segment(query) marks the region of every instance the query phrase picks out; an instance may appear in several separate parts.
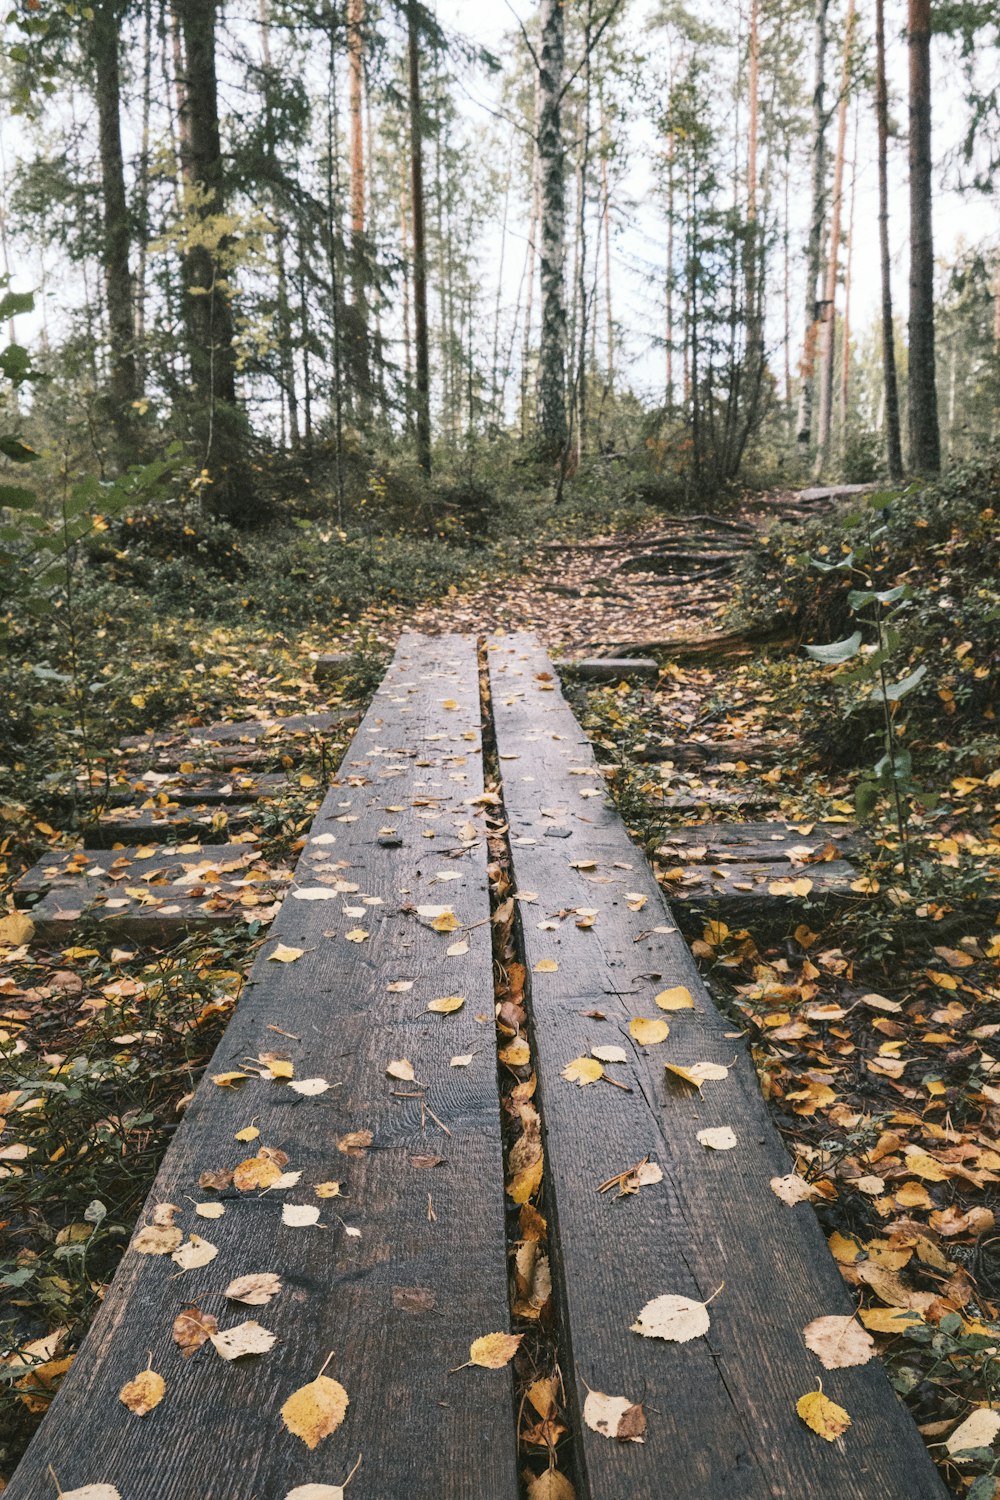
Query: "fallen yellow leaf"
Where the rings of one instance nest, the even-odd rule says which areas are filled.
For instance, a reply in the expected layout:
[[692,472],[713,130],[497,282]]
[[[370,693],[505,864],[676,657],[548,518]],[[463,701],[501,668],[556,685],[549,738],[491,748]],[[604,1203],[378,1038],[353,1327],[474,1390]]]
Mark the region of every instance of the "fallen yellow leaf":
[[689,989],[683,986],[677,986],[666,989],[655,996],[655,1004],[661,1009],[669,1012],[694,1007],[694,1001]]
[[302,1440],[311,1451],[321,1442],[342,1424],[349,1402],[349,1397],[344,1387],[336,1380],[321,1374],[317,1378],[295,1391],[281,1407],[281,1417],[287,1429]]
[[796,1412],[805,1424],[827,1441],[832,1442],[851,1425],[851,1419],[847,1412],[824,1395],[821,1391],[817,1390],[801,1397],[796,1403]]
[[162,1400],[166,1390],[166,1386],[162,1376],[151,1369],[147,1369],[125,1384],[119,1392],[119,1398],[134,1415],[144,1416],[154,1409]]

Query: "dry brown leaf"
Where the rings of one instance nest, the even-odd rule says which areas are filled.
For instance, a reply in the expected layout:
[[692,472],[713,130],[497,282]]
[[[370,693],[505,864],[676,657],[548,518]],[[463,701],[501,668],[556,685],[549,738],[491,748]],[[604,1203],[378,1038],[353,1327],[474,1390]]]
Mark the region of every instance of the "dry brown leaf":
[[831,1442],[841,1435],[851,1424],[851,1419],[846,1411],[817,1390],[800,1397],[796,1403],[796,1411],[803,1422],[824,1439]]
[[876,1355],[875,1343],[868,1332],[858,1324],[854,1316],[826,1315],[813,1320],[803,1331],[803,1338],[806,1345],[819,1359],[825,1368],[830,1370],[865,1365]]
[[282,1175],[281,1166],[269,1156],[260,1153],[243,1161],[234,1169],[232,1181],[235,1187],[244,1192],[271,1187]]
[[282,1223],[287,1227],[309,1227],[317,1224],[320,1216],[320,1209],[314,1205],[300,1205],[285,1203],[282,1207]]
[[703,1129],[697,1132],[697,1141],[709,1150],[724,1151],[735,1148],[737,1144],[737,1137],[730,1126],[722,1126]]
[[624,1397],[611,1396],[597,1390],[589,1390],[584,1404],[583,1415],[586,1425],[606,1438],[643,1443],[646,1426],[645,1414],[641,1404],[634,1403]]
[[246,1356],[266,1354],[276,1342],[276,1335],[265,1329],[255,1320],[250,1319],[230,1329],[211,1334],[210,1339],[214,1347],[223,1359],[230,1361]]
[[279,943],[268,956],[268,960],[284,963],[290,963],[299,959],[305,950]]
[[[955,1428],[946,1441],[945,1446],[949,1454],[954,1457],[966,1450],[988,1448],[993,1444],[1000,1432],[1000,1411],[987,1407],[978,1407]],[[957,1462],[966,1462],[963,1458]]]
[[385,1069],[386,1075],[392,1078],[402,1081],[413,1081],[415,1076],[413,1065],[407,1058],[390,1060]]
[[775,1176],[770,1179],[770,1188],[780,1200],[789,1206],[806,1201],[813,1201],[822,1197],[818,1189],[803,1178],[794,1173],[790,1173],[784,1176]]
[[281,1417],[287,1429],[302,1440],[311,1451],[321,1442],[342,1424],[349,1402],[348,1393],[338,1381],[322,1374],[297,1390],[281,1406]]
[[212,1261],[218,1255],[218,1249],[215,1245],[192,1232],[186,1242],[173,1252],[171,1259],[185,1271],[202,1267]]
[[190,1358],[218,1329],[217,1319],[211,1314],[203,1312],[194,1304],[182,1310],[175,1319],[173,1325],[173,1338],[185,1359]]
[[360,1156],[364,1150],[371,1146],[373,1142],[373,1134],[371,1130],[366,1129],[349,1132],[337,1139],[337,1149],[344,1154],[351,1156]]
[[141,1417],[146,1415],[160,1403],[165,1395],[166,1387],[163,1377],[151,1369],[147,1369],[125,1384],[119,1392],[119,1400],[134,1414]]
[[172,1254],[183,1242],[183,1231],[171,1225],[150,1225],[142,1228],[135,1237],[132,1248],[140,1254],[159,1255]]
[[592,1056],[604,1063],[626,1063],[628,1059],[625,1051],[622,1047],[615,1045],[602,1045],[591,1048]]
[[253,1306],[267,1305],[282,1289],[281,1277],[275,1273],[268,1272],[248,1274],[234,1279],[226,1288],[223,1294],[226,1298]]
[[68,1491],[59,1491],[57,1500],[122,1500],[120,1493],[115,1487],[109,1484],[99,1483],[87,1485]]
[[674,1294],[665,1294],[650,1301],[643,1307],[630,1329],[646,1337],[659,1338],[673,1342],[683,1343],[706,1334],[710,1325],[707,1304]]
[[300,1095],[307,1097],[317,1097],[330,1089],[331,1085],[325,1078],[318,1077],[296,1080],[292,1080],[289,1085],[290,1089]]
[[528,1484],[528,1500],[576,1500],[576,1492],[570,1480],[556,1469],[550,1469],[531,1479]]

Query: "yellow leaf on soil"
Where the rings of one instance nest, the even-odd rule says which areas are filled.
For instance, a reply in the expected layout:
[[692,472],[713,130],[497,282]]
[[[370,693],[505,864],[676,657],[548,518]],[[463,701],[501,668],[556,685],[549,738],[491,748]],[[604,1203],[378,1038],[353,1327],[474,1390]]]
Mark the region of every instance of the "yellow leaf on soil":
[[664,990],[655,996],[655,1004],[664,1011],[676,1011],[688,1008],[693,1008],[694,1004],[693,998],[688,988],[681,985]]
[[30,942],[34,932],[34,924],[28,916],[19,912],[13,912],[0,919],[0,945],[18,947]]
[[851,1419],[847,1412],[828,1398],[820,1391],[815,1391],[803,1396],[796,1402],[796,1411],[802,1421],[825,1440],[832,1442],[851,1425]]
[[151,1369],[147,1369],[122,1387],[119,1393],[119,1398],[133,1414],[141,1417],[153,1410],[163,1398],[166,1388],[164,1378]]
[[864,1326],[872,1332],[889,1335],[900,1333],[925,1321],[920,1313],[912,1309],[888,1306],[860,1310],[859,1317]]
[[669,1034],[669,1025],[664,1021],[657,1018],[636,1018],[629,1022],[629,1032],[633,1039],[641,1046],[651,1046],[663,1042]]
[[473,1341],[469,1353],[469,1362],[474,1365],[489,1369],[498,1369],[508,1364],[517,1350],[522,1340],[522,1336],[499,1332],[482,1336]]
[[302,1440],[311,1451],[321,1442],[342,1424],[349,1402],[348,1394],[339,1382],[323,1375],[293,1392],[281,1408],[281,1416],[287,1429]]
[[544,1158],[540,1153],[536,1159],[512,1176],[507,1188],[507,1193],[515,1203],[525,1204],[537,1191],[541,1183],[544,1171]]
[[518,1037],[499,1051],[499,1058],[501,1062],[510,1067],[517,1067],[529,1064],[531,1055],[529,1046],[524,1038]]

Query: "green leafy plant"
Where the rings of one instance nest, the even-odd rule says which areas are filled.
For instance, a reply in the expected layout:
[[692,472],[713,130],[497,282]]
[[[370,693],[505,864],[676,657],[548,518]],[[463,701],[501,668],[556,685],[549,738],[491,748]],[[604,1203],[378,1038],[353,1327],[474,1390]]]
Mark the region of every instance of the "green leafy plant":
[[866,521],[865,535],[836,563],[812,556],[811,565],[823,573],[841,572],[861,582],[847,594],[848,609],[861,625],[850,636],[838,641],[804,648],[811,659],[827,667],[845,668],[850,661],[856,665],[837,674],[837,683],[862,690],[862,701],[879,704],[882,718],[882,755],[855,789],[855,808],[860,820],[872,817],[883,798],[892,808],[906,875],[910,876],[909,822],[913,801],[929,809],[937,799],[913,782],[911,752],[900,744],[899,705],[923,682],[928,670],[924,663],[899,676],[901,635],[898,621],[917,593],[907,582],[883,589],[876,586],[873,563],[877,543],[886,533],[878,518],[898,497],[897,492],[882,492],[866,497],[860,518],[856,512],[844,518],[844,527],[855,527],[862,518]]

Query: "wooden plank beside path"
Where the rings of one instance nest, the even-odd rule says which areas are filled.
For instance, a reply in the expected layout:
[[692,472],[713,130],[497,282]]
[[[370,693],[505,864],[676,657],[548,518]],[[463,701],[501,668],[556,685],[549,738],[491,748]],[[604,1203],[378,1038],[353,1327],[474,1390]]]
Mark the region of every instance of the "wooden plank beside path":
[[[941,1500],[945,1493],[915,1427],[876,1360],[862,1367],[826,1371],[803,1343],[802,1328],[821,1315],[849,1315],[853,1308],[810,1206],[785,1207],[770,1189],[769,1180],[793,1169],[762,1100],[747,1050],[734,1027],[714,1008],[645,860],[609,803],[587,740],[561,695],[552,666],[532,637],[516,635],[491,640],[489,654],[493,712],[532,995],[535,1057],[546,1152],[546,1199],[563,1313],[562,1371],[578,1408],[578,1494],[594,1500],[873,1500]],[[646,1338],[629,1330],[646,1303],[666,1293],[710,1303],[708,1334],[681,1344]],[[579,1417],[588,1387],[644,1404],[648,1422],[644,1444],[615,1441],[585,1427]],[[848,1411],[853,1425],[829,1443],[802,1424],[794,1407],[821,1379],[824,1393]],[[630,1093],[599,1081],[582,1087],[561,1077],[566,1064],[603,1044],[623,1047],[629,1060],[606,1068]],[[663,1181],[621,1199],[597,1186],[648,1156],[662,1167]],[[691,1066],[706,1060],[729,1070],[697,1092],[667,1087],[664,1063]],[[631,1038],[627,1023],[637,1017],[660,1018],[671,1026],[667,1041],[643,1050]],[[697,1141],[697,1131],[722,1125],[736,1132],[736,1149],[711,1151]],[[663,1015],[653,997],[674,986],[688,989],[695,1007]],[[598,910],[592,928],[578,928],[574,908]]]
[[[63,1490],[105,1483],[129,1500],[282,1500],[295,1485],[342,1483],[361,1453],[349,1500],[517,1500],[518,1486],[510,1368],[449,1370],[467,1360],[471,1340],[509,1327],[488,893],[481,807],[480,705],[474,641],[406,636],[318,816],[283,909],[157,1178],[144,1218],[149,1225],[156,1204],[177,1204],[176,1226],[218,1249],[210,1263],[189,1270],[130,1246],[59,1395],[6,1491],[7,1500],[55,1500],[50,1464]],[[325,1375],[342,1383],[351,1399],[345,1420],[312,1452],[283,1426],[279,1410],[292,1393],[317,1377],[330,1356]],[[209,1342],[186,1360],[171,1335],[175,1318],[193,1303],[228,1330],[252,1318],[278,1338],[270,1353],[227,1362]],[[287,1188],[255,1191],[199,1186],[201,1174],[231,1171],[264,1147],[287,1154],[284,1171],[302,1176]],[[236,1071],[268,1052],[292,1061],[295,1081],[322,1079],[330,1088],[302,1095],[288,1082],[252,1076],[239,1088],[217,1086],[210,1075]],[[144,1418],[131,1414],[118,1391],[151,1364],[167,1384],[162,1402]],[[233,1278],[272,1271],[283,1287],[267,1306],[242,1306],[222,1295]],[[420,906],[451,908],[463,931],[435,931]],[[453,1014],[430,1013],[430,999],[464,994],[464,1007]],[[319,1210],[319,1224],[292,1227],[287,1207]],[[390,1061],[412,1063],[414,1083],[385,1076]],[[223,1217],[199,1218],[195,1203],[222,1203]],[[291,962],[270,961],[279,943],[302,954]],[[340,1182],[340,1197],[317,1196],[317,1185]],[[248,1126],[261,1132],[251,1143],[233,1138]],[[450,1058],[472,1053],[470,1065],[452,1068]]]

